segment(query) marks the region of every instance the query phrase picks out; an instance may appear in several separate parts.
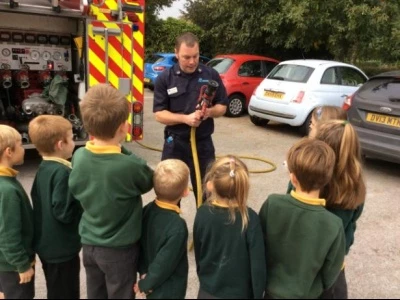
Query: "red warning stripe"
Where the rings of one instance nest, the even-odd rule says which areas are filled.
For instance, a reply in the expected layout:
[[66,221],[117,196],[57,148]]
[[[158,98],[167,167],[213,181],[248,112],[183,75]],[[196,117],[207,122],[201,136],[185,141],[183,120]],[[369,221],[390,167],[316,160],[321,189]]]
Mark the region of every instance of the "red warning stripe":
[[104,75],[90,62],[89,65],[90,75],[94,77],[99,83],[105,83],[106,81],[106,79]]

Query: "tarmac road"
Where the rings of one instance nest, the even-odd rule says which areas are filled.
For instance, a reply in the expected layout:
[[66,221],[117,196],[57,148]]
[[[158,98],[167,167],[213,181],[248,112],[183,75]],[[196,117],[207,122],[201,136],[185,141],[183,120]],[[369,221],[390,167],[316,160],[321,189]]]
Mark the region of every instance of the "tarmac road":
[[[364,169],[367,187],[367,198],[363,214],[359,220],[354,243],[346,260],[346,276],[348,281],[349,293],[350,298],[400,298],[400,223],[399,219],[400,209],[400,165],[369,159],[365,162]],[[285,159],[285,154],[292,144],[301,137],[296,129],[285,125],[271,124],[264,128],[254,126],[247,115],[236,119],[222,118],[216,120],[216,131],[214,135],[214,141],[218,155],[231,154],[253,156],[269,159],[277,165],[277,170],[271,173],[251,174],[251,191],[248,205],[257,211],[270,193],[285,193],[288,181],[288,174],[282,163]],[[145,95],[144,133],[143,143],[150,146],[162,148],[163,126],[155,121],[152,114],[152,92],[146,90]],[[36,169],[40,161],[34,150],[27,151],[25,164],[18,168],[20,172],[19,179],[29,193],[32,184]],[[198,285],[193,252],[189,252],[189,283],[186,298],[197,298]],[[138,155],[145,159],[152,168],[160,161],[160,153],[146,149],[136,143],[132,143],[127,146]],[[191,235],[195,212],[195,197],[191,195],[186,199],[182,201],[183,217],[186,221]],[[46,290],[42,270],[38,261],[36,281],[36,298],[46,298]],[[253,160],[245,160],[251,170],[268,168],[268,165]],[[85,276],[83,267],[81,273],[81,297],[86,299]],[[142,196],[145,204],[155,199],[152,191]]]

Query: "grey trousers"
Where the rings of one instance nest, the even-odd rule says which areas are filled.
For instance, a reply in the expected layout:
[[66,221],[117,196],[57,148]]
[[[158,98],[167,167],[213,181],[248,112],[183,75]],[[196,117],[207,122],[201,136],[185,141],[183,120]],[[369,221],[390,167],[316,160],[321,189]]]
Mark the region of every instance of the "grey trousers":
[[83,264],[86,270],[87,288],[87,295],[88,299],[135,299],[135,295],[133,291],[133,287],[137,277],[137,271],[139,248],[138,244],[125,248],[110,248],[95,246],[83,245]]

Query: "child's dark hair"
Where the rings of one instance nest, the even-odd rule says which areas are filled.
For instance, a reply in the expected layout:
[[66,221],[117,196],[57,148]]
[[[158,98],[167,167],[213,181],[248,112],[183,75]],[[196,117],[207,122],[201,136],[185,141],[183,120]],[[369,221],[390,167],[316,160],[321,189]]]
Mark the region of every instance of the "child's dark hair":
[[336,159],[334,171],[332,179],[320,194],[327,200],[327,207],[346,209],[355,209],[365,201],[366,193],[366,189],[362,173],[361,158],[361,151],[358,136],[352,125],[345,121],[333,120],[335,121],[328,121],[318,124],[315,138],[328,144],[334,151],[336,155]]
[[299,183],[302,190],[306,192],[321,190],[331,179],[333,173],[335,158],[335,154],[331,147],[330,147],[325,143],[318,140],[307,138],[303,138],[291,147],[287,155],[287,163],[289,172],[294,174]]
[[250,184],[249,183],[249,174],[247,166],[237,157],[232,155],[228,155],[217,160],[211,165],[205,177],[205,183],[210,182],[212,183],[214,193],[209,194],[209,201],[224,199],[228,200],[231,221],[235,223],[235,213],[237,209],[242,217],[242,231],[246,230],[248,223],[248,218],[247,202]]
[[112,139],[120,126],[128,119],[129,113],[129,104],[126,98],[116,89],[107,84],[98,84],[98,85],[91,87],[85,95],[80,104],[82,119],[85,130],[93,137],[101,139]]

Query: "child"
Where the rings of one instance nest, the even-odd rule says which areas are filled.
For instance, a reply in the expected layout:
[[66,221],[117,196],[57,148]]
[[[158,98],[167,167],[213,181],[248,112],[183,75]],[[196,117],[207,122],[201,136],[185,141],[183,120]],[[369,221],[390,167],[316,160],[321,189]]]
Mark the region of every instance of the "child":
[[[327,199],[326,206],[328,210],[337,216],[342,220],[346,239],[346,254],[348,254],[350,248],[354,241],[354,235],[356,228],[356,222],[360,216],[363,210],[366,193],[366,187],[363,179],[361,163],[361,151],[357,134],[352,125],[345,121],[340,121],[336,120],[319,123],[316,129],[315,138],[328,144],[334,151],[336,155],[336,160],[332,179],[329,182],[321,191],[321,196]],[[331,292],[333,292],[332,296],[327,295],[327,297],[334,297],[337,299],[347,299],[347,285],[344,270],[343,269]]]
[[251,208],[246,207],[249,191],[249,173],[245,164],[238,158],[234,156],[227,156],[217,160],[211,166],[205,177],[206,189],[209,193],[208,201],[198,209],[195,219],[193,232],[194,238],[195,257],[200,286],[198,298],[214,299],[219,298],[263,298],[266,280],[265,257],[265,250],[258,216]]
[[153,172],[147,165],[145,161],[132,154],[119,144],[126,138],[129,126],[127,120],[129,113],[129,104],[122,94],[114,88],[106,84],[100,84],[90,88],[80,103],[81,113],[84,127],[92,138],[85,147],[77,150],[74,155],[72,161],[73,168],[69,180],[69,186],[73,195],[81,204],[83,212],[79,228],[83,251],[83,263],[86,271],[87,285],[87,297],[91,299],[108,298],[133,299],[134,293],[132,288],[136,281],[139,247],[138,241],[141,235],[142,211],[142,200],[141,195],[151,190],[153,186],[152,180]]
[[263,205],[259,213],[266,246],[268,276],[266,294],[267,298],[318,298],[324,291],[333,285],[339,274],[344,261],[345,249],[345,243],[343,227],[340,219],[325,209],[325,199],[319,199],[320,190],[328,183],[332,176],[335,157],[333,150],[323,142],[306,138],[299,141],[288,151],[287,160],[291,181],[296,189],[289,194],[281,195],[276,194],[270,195]]
[[182,197],[188,196],[189,167],[183,162],[176,159],[168,159],[159,163],[154,173],[154,190],[156,194],[156,200],[148,204],[143,211],[143,229],[142,233],[139,266],[140,273],[144,279],[140,280],[135,286],[135,292],[144,292],[148,299],[184,299],[186,292],[188,272],[187,242],[188,234],[187,226],[184,220],[179,215],[181,212],[178,204]]
[[[319,122],[321,122],[329,120],[347,120],[347,112],[340,107],[334,106],[320,106],[322,107],[317,107],[313,110],[311,120],[310,126],[309,137],[314,137],[315,135],[316,127]],[[293,189],[293,184],[289,181],[287,191],[288,195]]]
[[31,192],[32,202],[34,210],[35,233],[34,248],[41,260],[46,282],[48,299],[80,299],[80,261],[79,254],[81,247],[78,227],[82,211],[79,203],[71,195],[68,188],[68,181],[71,171],[71,164],[67,159],[71,158],[75,145],[73,139],[72,124],[62,116],[43,115],[35,118],[29,123],[29,135],[38,152],[43,158],[35,177]]
[[347,112],[340,107],[334,106],[322,106],[314,109],[312,115],[310,126],[309,138],[310,137],[314,137],[315,135],[315,129],[318,123],[321,122],[331,120],[347,120]]
[[29,199],[22,186],[16,178],[18,173],[12,166],[22,164],[24,160],[24,150],[22,143],[21,135],[14,128],[4,125],[0,125],[0,241],[0,289],[4,294],[4,298],[21,299],[33,299],[34,295],[34,270],[33,268],[35,255],[33,248],[33,240],[34,236],[33,225],[33,214],[31,205]]

